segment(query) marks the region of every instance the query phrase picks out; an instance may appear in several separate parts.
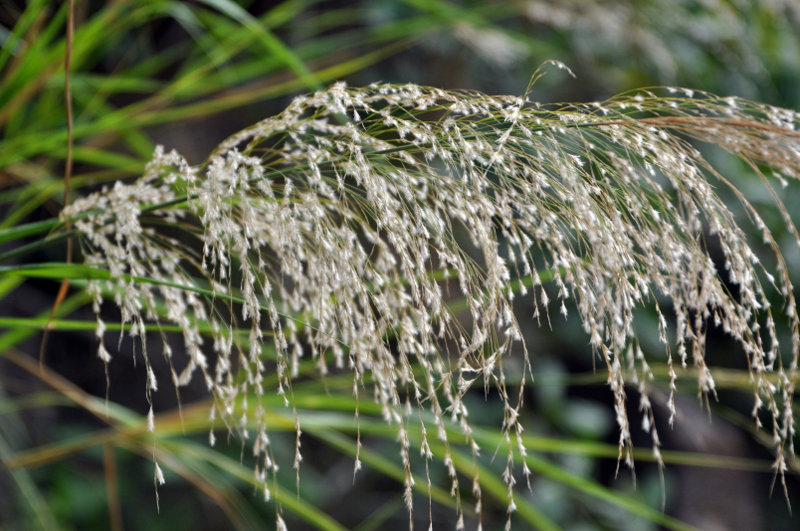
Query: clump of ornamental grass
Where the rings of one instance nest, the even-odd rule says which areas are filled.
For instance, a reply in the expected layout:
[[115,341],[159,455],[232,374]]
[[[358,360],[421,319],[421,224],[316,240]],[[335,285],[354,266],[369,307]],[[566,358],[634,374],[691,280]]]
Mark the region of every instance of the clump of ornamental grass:
[[[699,393],[714,396],[715,382],[704,355],[708,330],[721,329],[736,341],[747,360],[754,397],[753,416],[774,438],[777,474],[782,475],[793,452],[794,421],[792,410],[800,342],[795,296],[784,257],[758,211],[698,150],[697,144],[714,144],[746,163],[766,183],[798,244],[798,234],[771,183],[800,178],[800,113],[740,99],[675,88],[637,90],[598,103],[542,105],[524,96],[496,96],[410,85],[377,84],[355,89],[339,83],[324,91],[296,98],[284,111],[226,139],[202,166],[191,166],[178,153],[158,148],[142,177],[75,201],[61,213],[77,229],[85,262],[108,269],[111,280],[91,280],[101,361],[111,362],[99,306],[110,291],[132,336],[141,337],[149,400],[159,384],[144,337],[160,334],[176,389],[202,377],[214,400],[211,416],[248,441],[256,460],[255,473],[269,499],[268,479],[277,471],[260,400],[275,392],[292,408],[291,388],[302,360],[314,360],[320,376],[332,371],[352,373],[352,395],[379,404],[385,421],[396,426],[405,475],[405,501],[412,511],[412,459],[432,460],[431,436],[450,448],[445,424],[456,423],[476,458],[481,449],[472,436],[464,396],[474,385],[495,389],[502,401],[510,516],[516,474],[531,475],[524,460],[520,414],[525,380],[534,374],[523,338],[523,319],[544,325],[575,307],[593,354],[605,365],[619,429],[619,460],[631,464],[631,425],[626,410],[626,388],[638,391],[642,423],[660,463],[660,442],[650,398],[653,373],[635,332],[636,308],[653,306],[669,372],[668,421],[675,419],[676,366],[695,366]],[[764,266],[716,188],[729,188],[774,253],[773,268]],[[179,367],[160,325],[166,322],[179,325],[188,362]],[[502,364],[513,348],[525,358],[521,386],[507,384]],[[461,479],[447,449],[443,456],[454,496],[460,499]],[[527,296],[535,309],[532,315],[516,315],[512,301]],[[791,340],[780,343],[773,313],[788,321]],[[302,425],[295,411],[297,442],[293,466],[300,467]],[[421,443],[413,448],[406,429],[421,422]],[[464,297],[467,310],[456,314],[448,304],[455,294]],[[480,519],[481,490],[477,476],[471,486]],[[783,298],[782,308],[771,307],[767,295],[776,289]],[[205,343],[201,323],[211,324],[213,342]],[[718,268],[708,248],[709,240],[719,249]]]

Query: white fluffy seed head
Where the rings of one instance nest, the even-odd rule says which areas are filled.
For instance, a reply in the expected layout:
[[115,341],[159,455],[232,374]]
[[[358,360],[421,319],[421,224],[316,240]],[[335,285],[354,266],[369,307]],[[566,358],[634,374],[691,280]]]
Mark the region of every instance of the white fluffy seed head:
[[[791,111],[689,91],[664,98],[649,91],[593,104],[550,107],[508,97],[407,85],[378,84],[352,89],[340,83],[324,91],[296,98],[282,114],[265,120],[223,142],[203,167],[191,168],[179,154],[158,148],[143,177],[73,202],[62,214],[82,235],[87,262],[109,270],[109,279],[88,282],[99,312],[99,295],[105,290],[121,309],[123,323],[138,329],[147,321],[167,321],[180,327],[188,362],[173,377],[182,386],[200,374],[214,397],[216,411],[245,438],[256,432],[253,445],[261,474],[278,470],[270,455],[263,411],[248,407],[241,397],[289,390],[301,357],[311,356],[320,372],[352,370],[356,389],[367,381],[386,421],[398,424],[407,479],[411,477],[408,433],[402,427],[413,405],[432,411],[439,439],[447,441],[446,413],[477,452],[462,399],[476,379],[505,388],[501,362],[522,335],[512,299],[517,291],[535,302],[535,315],[548,317],[548,290],[566,318],[571,300],[593,347],[606,360],[620,431],[620,448],[631,445],[624,385],[653,378],[638,343],[634,352],[636,306],[666,296],[672,301],[677,349],[682,362],[697,366],[702,390],[714,393],[714,381],[704,359],[704,328],[710,318],[744,348],[754,372],[754,394],[774,417],[776,446],[781,456],[794,430],[791,409],[800,341],[793,289],[783,257],[755,209],[734,189],[776,253],[776,270],[768,277],[783,294],[792,331],[787,377],[774,386],[766,377],[778,361],[775,324],[753,333],[771,311],[762,282],[766,274],[731,212],[717,195],[710,165],[687,139],[714,143],[754,164],[773,164],[784,180],[800,177],[800,115]],[[518,401],[503,393],[506,440],[520,428]],[[725,271],[717,271],[701,236],[707,230],[724,255]],[[153,229],[179,219],[196,229],[179,238]],[[640,386],[645,424],[660,454],[645,384]],[[468,304],[463,315],[451,315],[446,294],[458,291]],[[268,362],[262,354],[262,341],[271,336],[276,355]],[[251,328],[246,348],[235,336],[242,324]],[[667,320],[659,310],[659,335],[668,344]],[[671,417],[676,376],[669,353]],[[147,359],[148,392],[156,392],[156,379]],[[217,304],[238,309],[226,324]],[[278,377],[275,390],[262,385],[268,372]],[[111,358],[102,343],[97,354],[106,362]],[[739,294],[732,297],[725,283],[736,284]],[[510,489],[514,480],[510,468],[505,476]]]

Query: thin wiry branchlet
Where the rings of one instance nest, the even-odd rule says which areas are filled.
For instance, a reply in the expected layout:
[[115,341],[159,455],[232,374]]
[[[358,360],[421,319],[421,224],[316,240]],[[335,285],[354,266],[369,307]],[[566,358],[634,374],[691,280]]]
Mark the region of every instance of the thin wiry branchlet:
[[[714,143],[748,163],[771,186],[772,175],[780,182],[800,177],[800,115],[785,109],[681,89],[642,90],[597,103],[541,105],[526,98],[383,84],[351,89],[340,83],[327,90],[295,99],[282,114],[265,120],[223,142],[202,167],[192,168],[178,154],[158,149],[142,178],[73,202],[63,213],[81,233],[86,262],[108,268],[112,280],[88,283],[98,313],[104,291],[111,292],[131,335],[143,338],[166,321],[180,325],[189,363],[170,374],[177,388],[200,374],[214,398],[212,416],[249,441],[256,459],[255,475],[269,498],[268,477],[279,469],[271,453],[263,397],[276,392],[294,412],[296,429],[295,469],[301,465],[301,421],[292,400],[292,383],[304,359],[312,360],[319,373],[352,372],[354,398],[375,400],[386,422],[396,425],[408,510],[412,511],[414,454],[444,463],[463,523],[459,476],[451,451],[453,427],[459,428],[476,462],[481,449],[472,434],[464,396],[477,383],[496,390],[504,405],[502,429],[508,454],[503,478],[508,488],[510,519],[518,467],[529,480],[521,422],[522,394],[507,382],[502,363],[513,349],[524,353],[522,385],[531,369],[519,316],[512,309],[515,295],[532,299],[539,324],[577,311],[592,350],[606,365],[619,430],[620,460],[631,466],[631,425],[626,408],[629,389],[638,391],[643,430],[651,435],[654,455],[661,463],[660,443],[649,393],[654,376],[647,361],[659,355],[644,352],[635,335],[636,307],[654,305],[669,371],[669,423],[674,422],[677,365],[695,367],[700,394],[716,395],[715,381],[704,354],[708,329],[722,329],[739,343],[747,358],[753,382],[755,421],[769,417],[777,455],[776,469],[782,474],[795,430],[792,409],[800,339],[795,297],[786,263],[759,212],[703,156],[694,143]],[[714,189],[729,186],[776,257],[772,273],[763,266],[731,212]],[[773,287],[782,294],[792,342],[781,346],[767,292]],[[103,324],[98,317],[99,358],[109,364]],[[723,267],[719,271],[705,243],[712,239],[720,249]],[[455,313],[448,304],[457,290],[466,302],[466,311]],[[471,478],[477,516],[481,513],[480,477]],[[158,386],[146,355],[148,400]],[[777,201],[793,236],[800,241],[784,207]],[[186,236],[154,229],[167,223]],[[201,324],[212,330],[210,344],[205,344]],[[410,434],[416,421],[422,429],[421,440]],[[172,350],[164,338],[164,352],[172,367]],[[760,174],[768,164],[775,173]]]

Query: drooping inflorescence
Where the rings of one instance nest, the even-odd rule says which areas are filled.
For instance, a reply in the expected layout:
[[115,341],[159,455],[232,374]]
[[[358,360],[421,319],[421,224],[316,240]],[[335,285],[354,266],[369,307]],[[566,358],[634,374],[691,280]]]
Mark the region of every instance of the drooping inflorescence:
[[[660,444],[649,393],[653,376],[648,361],[663,355],[669,367],[668,408],[672,422],[678,365],[696,367],[700,392],[714,394],[716,384],[704,357],[707,331],[716,327],[734,338],[748,358],[755,397],[754,418],[770,420],[780,471],[794,435],[792,408],[799,345],[796,303],[788,268],[775,240],[756,209],[703,155],[696,144],[711,143],[746,162],[773,192],[765,167],[780,180],[800,178],[800,114],[785,109],[681,89],[640,90],[599,103],[539,105],[525,97],[497,96],[408,85],[375,84],[363,89],[337,84],[327,90],[296,98],[286,110],[227,139],[201,167],[191,167],[179,154],[158,149],[142,178],[76,201],[62,212],[81,234],[85,261],[110,270],[113,281],[89,281],[98,315],[99,355],[109,363],[99,311],[104,291],[112,292],[132,335],[158,334],[160,321],[177,324],[182,331],[188,364],[176,368],[168,340],[163,343],[176,388],[201,375],[214,398],[213,416],[251,439],[258,476],[268,497],[267,475],[276,470],[260,399],[276,392],[293,408],[290,390],[304,360],[314,360],[319,373],[352,372],[354,395],[370,394],[386,421],[396,426],[406,475],[406,502],[411,510],[413,452],[432,460],[429,437],[436,437],[447,447],[447,426],[456,424],[477,457],[464,397],[475,382],[497,390],[501,398],[509,461],[503,478],[512,494],[515,456],[525,453],[520,416],[522,389],[532,370],[523,336],[525,316],[514,313],[515,295],[533,300],[535,322],[544,323],[575,308],[593,352],[605,365],[614,397],[621,459],[630,461],[631,429],[626,409],[626,387],[639,391],[644,430],[650,433],[657,458]],[[716,192],[721,186],[734,194],[774,255],[772,272],[762,264],[732,212]],[[664,353],[646,352],[635,335],[635,309],[642,305],[655,307]],[[781,293],[792,340],[780,344],[767,292],[774,286]],[[521,385],[507,383],[502,364],[513,348],[525,359]],[[423,423],[420,448],[413,448],[406,431],[411,422]],[[448,450],[443,461],[457,497],[460,480]],[[148,398],[158,388],[146,349]],[[299,468],[301,420],[296,417],[297,445],[294,466]],[[777,202],[793,235],[800,242],[785,207]],[[450,307],[455,296],[467,302],[464,312]],[[721,254],[716,263],[705,242],[713,241]],[[480,488],[475,478],[473,491],[480,515]],[[159,230],[167,220],[173,231]]]

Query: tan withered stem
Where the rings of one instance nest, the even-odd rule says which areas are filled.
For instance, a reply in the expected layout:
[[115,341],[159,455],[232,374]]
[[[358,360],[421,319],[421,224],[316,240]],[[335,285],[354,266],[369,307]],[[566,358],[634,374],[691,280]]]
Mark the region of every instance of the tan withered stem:
[[[73,116],[71,86],[71,61],[74,36],[74,23],[75,11],[74,0],[69,0],[67,10],[66,36],[64,66],[65,72],[64,95],[64,102],[66,111],[67,131],[67,153],[64,172],[64,206],[69,206],[69,196],[73,162]],[[43,370],[45,359],[47,341],[50,330],[50,324],[54,317],[58,308],[66,297],[69,285],[69,279],[63,279],[52,308],[47,323],[44,328],[40,345],[39,356],[40,370]],[[72,263],[72,239],[68,238],[66,242],[66,263]],[[72,227],[68,220],[65,226],[67,231]]]

